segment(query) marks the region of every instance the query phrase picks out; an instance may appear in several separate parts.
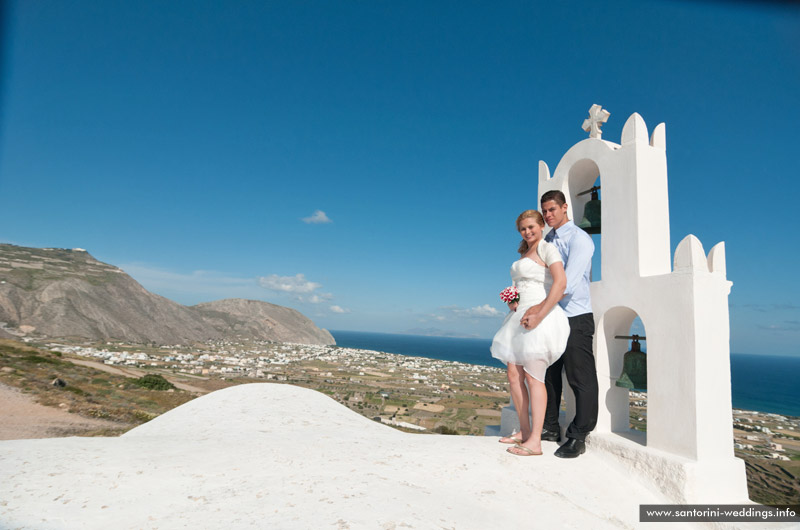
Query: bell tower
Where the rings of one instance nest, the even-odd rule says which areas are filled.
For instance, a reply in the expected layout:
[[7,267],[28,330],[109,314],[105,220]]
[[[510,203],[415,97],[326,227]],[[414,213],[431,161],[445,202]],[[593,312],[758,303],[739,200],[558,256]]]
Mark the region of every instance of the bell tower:
[[[591,449],[605,451],[678,503],[719,503],[748,502],[744,462],[733,456],[728,297],[732,283],[726,279],[724,242],[716,244],[707,256],[699,240],[693,234],[684,237],[671,259],[668,201],[665,124],[658,124],[650,137],[643,118],[634,112],[625,123],[619,144],[602,139],[600,127],[610,114],[594,105],[583,127],[591,134],[565,152],[551,177],[547,163],[539,162],[538,197],[551,190],[561,190],[567,198],[569,217],[578,224],[590,197],[582,192],[592,187],[599,175],[601,182],[601,279],[590,286],[596,330],[594,341],[600,406],[597,428],[586,440]],[[647,433],[629,430],[629,390],[616,385],[629,342],[614,338],[619,335],[629,335],[631,324],[637,316],[645,324],[647,339]],[[574,413],[574,401],[565,380],[568,404],[566,426]]]

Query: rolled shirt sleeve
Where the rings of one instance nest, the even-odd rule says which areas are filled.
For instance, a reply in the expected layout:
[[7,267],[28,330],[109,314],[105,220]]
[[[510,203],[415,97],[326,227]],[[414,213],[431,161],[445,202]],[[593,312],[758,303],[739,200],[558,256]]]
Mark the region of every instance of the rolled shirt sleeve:
[[591,269],[591,262],[594,251],[594,244],[590,236],[584,232],[583,234],[575,233],[572,237],[569,247],[569,259],[565,267],[567,279],[567,286],[564,294],[570,295],[574,294],[581,285],[590,281]]

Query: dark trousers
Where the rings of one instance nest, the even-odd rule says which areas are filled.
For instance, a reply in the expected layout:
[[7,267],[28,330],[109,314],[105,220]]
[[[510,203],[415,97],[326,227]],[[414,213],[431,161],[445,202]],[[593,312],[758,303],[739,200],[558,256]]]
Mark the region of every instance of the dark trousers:
[[543,428],[555,432],[559,432],[558,420],[562,393],[562,369],[566,371],[567,380],[575,395],[576,401],[576,415],[568,427],[566,437],[584,441],[587,434],[596,427],[598,412],[598,387],[595,360],[593,353],[594,320],[592,313],[569,317],[570,333],[565,351],[561,358],[550,366],[546,372],[545,381],[548,400]]

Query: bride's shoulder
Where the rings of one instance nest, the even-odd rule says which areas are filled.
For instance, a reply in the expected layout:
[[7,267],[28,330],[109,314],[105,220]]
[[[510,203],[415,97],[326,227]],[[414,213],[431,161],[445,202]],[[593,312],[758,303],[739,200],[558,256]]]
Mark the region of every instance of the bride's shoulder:
[[540,243],[544,245],[544,247],[550,247],[556,249],[558,248],[555,243],[554,243],[543,238]]
[[563,261],[560,252],[555,244],[543,240],[539,242],[539,246],[537,249],[539,255],[548,266],[557,261]]
[[553,250],[557,251],[557,247],[552,243],[542,239],[539,243],[537,250],[540,255],[544,254]]

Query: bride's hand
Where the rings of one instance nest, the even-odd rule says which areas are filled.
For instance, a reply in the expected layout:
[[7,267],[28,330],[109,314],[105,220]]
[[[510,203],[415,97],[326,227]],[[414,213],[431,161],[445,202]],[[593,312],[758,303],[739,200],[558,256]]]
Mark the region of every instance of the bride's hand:
[[509,302],[507,305],[512,312],[516,312],[519,302]]

